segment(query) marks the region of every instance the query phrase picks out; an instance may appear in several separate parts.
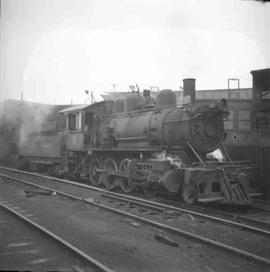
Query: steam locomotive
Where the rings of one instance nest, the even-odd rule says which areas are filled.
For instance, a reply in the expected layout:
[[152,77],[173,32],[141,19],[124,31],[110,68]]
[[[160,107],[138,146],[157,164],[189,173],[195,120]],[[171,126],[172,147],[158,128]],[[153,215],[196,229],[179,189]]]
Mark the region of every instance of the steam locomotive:
[[91,184],[98,186],[104,185],[106,189],[111,190],[118,186],[125,192],[130,192],[140,187],[145,193],[166,192],[177,195],[186,203],[219,201],[233,203],[246,203],[251,201],[251,197],[257,194],[250,188],[253,167],[250,162],[238,161],[231,161],[230,157],[223,145],[225,136],[223,120],[229,115],[225,99],[207,105],[195,105],[195,79],[184,79],[184,95],[190,102],[180,106],[176,104],[176,97],[174,91],[166,89],[159,92],[155,100],[151,96],[149,90],[144,90],[143,95],[138,92],[133,92],[123,98],[119,98],[113,101],[102,101],[91,105],[75,106],[61,110],[57,119],[57,131],[48,129],[37,133],[30,133],[19,148],[19,156],[29,161],[35,170],[43,170],[58,175],[79,175],[83,178],[90,180]]

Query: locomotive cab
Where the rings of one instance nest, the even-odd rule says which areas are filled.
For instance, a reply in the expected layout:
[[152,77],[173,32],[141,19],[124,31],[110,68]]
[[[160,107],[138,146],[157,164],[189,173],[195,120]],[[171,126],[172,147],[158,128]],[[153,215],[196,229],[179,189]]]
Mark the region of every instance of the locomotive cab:
[[101,143],[102,135],[102,121],[103,117],[112,114],[112,101],[103,101],[90,105],[86,105],[76,106],[62,110],[60,113],[65,115],[66,121],[66,128],[65,132],[66,136],[66,145],[68,150],[73,151],[84,151],[88,148],[98,147]]
[[84,127],[85,127],[84,120],[84,109],[87,107],[84,105],[82,106],[76,106],[62,110],[60,113],[65,115],[66,123],[66,128],[64,132],[65,134],[65,141],[66,147],[68,150],[72,150],[77,151],[83,150],[85,138]]

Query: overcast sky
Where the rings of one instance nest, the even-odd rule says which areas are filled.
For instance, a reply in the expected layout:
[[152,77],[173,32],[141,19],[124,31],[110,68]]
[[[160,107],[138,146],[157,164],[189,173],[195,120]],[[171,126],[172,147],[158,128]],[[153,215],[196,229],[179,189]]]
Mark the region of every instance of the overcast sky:
[[129,85],[137,84],[142,88],[153,86],[176,89],[182,86],[182,79],[186,77],[196,77],[197,89],[227,88],[227,78],[235,77],[240,79],[241,87],[251,87],[251,70],[270,67],[270,33],[270,3],[263,3],[255,1],[227,0],[92,0],[1,0],[1,63],[0,100],[8,98],[19,98],[22,91],[25,99],[30,101],[61,104],[66,103],[82,103],[86,100],[85,89],[94,91],[95,98],[99,98],[99,94],[114,89],[112,84],[116,84],[116,90],[127,91]]

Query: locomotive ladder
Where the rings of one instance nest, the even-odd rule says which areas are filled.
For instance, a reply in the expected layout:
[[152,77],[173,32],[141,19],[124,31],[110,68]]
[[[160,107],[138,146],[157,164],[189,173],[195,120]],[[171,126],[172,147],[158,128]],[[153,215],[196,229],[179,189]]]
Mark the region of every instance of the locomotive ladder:
[[200,162],[201,163],[202,163],[205,168],[206,166],[206,164],[199,154],[193,146],[188,140],[187,142],[186,142],[189,147],[198,159]]
[[[221,189],[226,199],[227,200],[233,202],[233,201],[246,203],[247,202],[251,202],[251,198],[249,194],[248,186],[244,182],[240,182],[236,180],[229,178],[224,168],[219,168],[220,174],[220,183]],[[191,143],[187,141],[187,144],[196,156],[200,162],[204,167],[207,167],[207,165],[203,159],[196,150]],[[231,159],[224,146],[222,145],[221,147],[223,152],[224,152],[228,160],[231,161]]]
[[222,190],[227,200],[241,202],[250,202],[251,200],[251,196],[250,198],[249,191],[247,186],[244,182],[240,182],[230,179],[224,169],[220,169],[221,177],[220,182]]

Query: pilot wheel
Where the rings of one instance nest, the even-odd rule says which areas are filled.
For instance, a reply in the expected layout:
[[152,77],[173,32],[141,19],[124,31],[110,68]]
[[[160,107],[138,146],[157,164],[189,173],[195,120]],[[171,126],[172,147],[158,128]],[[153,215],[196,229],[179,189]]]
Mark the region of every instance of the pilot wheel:
[[198,197],[198,188],[196,184],[183,184],[181,190],[181,195],[184,202],[188,204],[192,204],[196,202]]

